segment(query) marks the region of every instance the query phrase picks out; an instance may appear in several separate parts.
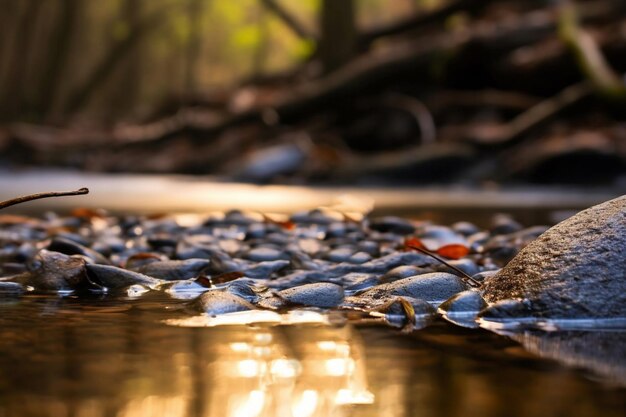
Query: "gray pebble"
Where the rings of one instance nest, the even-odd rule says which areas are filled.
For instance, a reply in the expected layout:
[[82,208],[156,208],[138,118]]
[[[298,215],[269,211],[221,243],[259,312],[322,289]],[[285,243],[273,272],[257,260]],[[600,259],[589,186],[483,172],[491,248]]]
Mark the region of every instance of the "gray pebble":
[[402,265],[397,267],[390,270],[386,273],[380,278],[380,283],[387,283],[399,280],[405,278],[418,275],[429,272],[433,272],[430,270],[412,265]]
[[340,285],[329,283],[312,283],[279,291],[278,296],[289,303],[313,307],[326,308],[331,308],[337,306],[343,301],[344,295],[344,290]]
[[210,261],[206,259],[189,259],[185,260],[176,260],[158,261],[145,264],[138,268],[137,272],[159,279],[166,280],[184,280],[196,277],[205,269],[209,267]]
[[107,288],[112,289],[124,289],[132,285],[141,285],[150,288],[156,288],[161,282],[161,280],[136,272],[109,265],[87,264],[86,269],[90,280]]
[[250,250],[246,253],[245,257],[252,261],[258,262],[269,261],[273,261],[281,259],[288,259],[288,255],[282,251],[275,249],[267,247],[258,247]]
[[201,312],[211,315],[216,315],[251,310],[255,309],[254,305],[242,298],[227,292],[216,290],[212,290],[204,293],[189,304],[189,308],[194,311]]
[[368,262],[372,259],[371,255],[365,252],[356,252],[358,253],[354,253],[352,256],[351,255],[347,261],[348,262],[356,264],[362,264]]
[[377,285],[362,294],[373,298],[392,295],[407,296],[422,299],[434,304],[440,303],[454,295],[469,288],[462,279],[453,274],[442,272],[434,272],[406,278],[390,283]]
[[371,219],[369,225],[370,229],[375,230],[381,232],[388,232],[401,235],[406,235],[411,234],[415,232],[415,226],[408,220],[403,218],[392,216],[385,216]]
[[332,262],[344,262],[348,261],[355,251],[353,247],[343,247],[334,249],[327,253],[325,257],[328,260]]

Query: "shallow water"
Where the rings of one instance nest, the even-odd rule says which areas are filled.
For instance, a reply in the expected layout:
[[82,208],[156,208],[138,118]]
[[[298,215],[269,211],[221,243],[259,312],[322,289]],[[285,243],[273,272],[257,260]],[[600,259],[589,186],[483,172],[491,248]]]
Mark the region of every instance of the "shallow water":
[[[171,319],[181,316],[170,300],[147,297],[138,300],[84,299],[30,296],[0,304],[0,416],[78,416],[82,417],[129,416],[304,416],[623,416],[626,409],[626,389],[609,377],[574,369],[526,352],[516,341],[482,330],[466,330],[441,322],[409,335],[383,327],[366,327],[310,325],[284,326],[229,326],[202,328],[173,326]],[[541,343],[541,334],[534,333],[521,342],[541,353],[547,349],[559,358],[557,346],[576,347],[553,335],[550,343]],[[596,356],[607,355],[604,346],[624,345],[624,333],[617,333],[616,339],[605,333],[599,346],[584,338],[583,345],[599,349]],[[608,358],[623,363],[624,358]]]

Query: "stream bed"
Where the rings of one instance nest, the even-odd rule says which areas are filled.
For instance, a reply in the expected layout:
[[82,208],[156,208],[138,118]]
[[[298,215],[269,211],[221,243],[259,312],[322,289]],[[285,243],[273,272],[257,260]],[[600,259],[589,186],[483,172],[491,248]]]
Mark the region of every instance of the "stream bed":
[[[408,335],[384,327],[366,326],[305,324],[289,326],[228,326],[208,328],[179,327],[168,324],[177,301],[154,296],[135,300],[106,298],[85,300],[69,297],[31,296],[0,304],[0,416],[76,416],[87,417],[114,416],[249,416],[533,416],[622,416],[626,407],[626,390],[614,379],[589,371],[572,368],[527,352],[519,343],[483,330],[465,330],[441,321]],[[602,346],[588,342],[588,357],[624,367],[624,357],[603,357]],[[548,355],[571,359],[567,338],[543,347]],[[625,348],[626,332],[603,332],[601,341]]]
[[[337,272],[324,279],[344,285],[347,297],[373,285],[405,278],[389,274],[397,256],[425,266],[418,273],[451,274],[433,259],[406,254],[406,236],[421,231],[424,244],[431,236],[447,242],[451,230],[431,225],[425,218],[445,225],[463,219],[484,228],[497,211],[513,211],[524,226],[554,223],[571,212],[605,198],[604,194],[540,191],[450,193],[436,190],[380,189],[353,190],[348,199],[343,189],[283,188],[196,182],[185,179],[78,177],[55,174],[48,177],[68,189],[88,184],[92,190],[90,197],[49,200],[7,211],[2,232],[6,243],[3,275],[31,273],[20,291],[28,293],[0,297],[0,417],[71,417],[191,416],[195,417],[440,416],[623,416],[626,409],[626,328],[622,325],[603,328],[587,323],[579,328],[505,331],[463,328],[444,321],[431,306],[433,321],[422,323],[401,320],[399,327],[386,319],[394,307],[408,316],[406,304],[340,313],[314,308],[284,312],[284,296],[294,287],[318,278],[308,268]],[[205,291],[206,277],[194,275],[188,297],[185,286],[171,287],[134,274],[145,284],[108,292],[90,281],[90,290],[60,286],[57,293],[47,293],[48,275],[37,278],[35,264],[83,259],[79,265],[104,280],[99,285],[110,287],[105,268],[86,264],[99,263],[122,265],[168,259],[211,256],[212,277],[231,281],[233,270],[253,276],[255,262],[270,255],[279,257],[274,263],[303,270],[304,282],[286,272],[261,274],[282,296],[259,292],[261,310],[213,316],[208,309],[197,317],[184,310],[192,298]],[[344,231],[304,217],[304,227],[278,220],[234,212],[198,224],[198,213],[227,210],[226,202],[248,210],[289,213],[317,203],[358,214],[375,208],[377,215],[397,214],[420,220],[408,225],[392,217],[364,228],[352,213],[331,224],[349,228],[357,240],[340,243]],[[459,260],[459,267],[478,266],[483,273],[501,266],[524,244],[543,230],[534,228],[495,233],[494,225],[489,233],[474,230],[437,249],[468,247],[474,233],[498,244],[470,247],[476,265]],[[38,175],[4,178],[7,197],[22,192],[42,191]],[[104,216],[98,209],[103,207],[116,213],[191,211],[193,215],[177,215],[174,222],[160,216],[128,216],[123,222]],[[274,252],[254,250],[255,234],[261,226],[274,234]],[[289,262],[274,253],[295,239],[303,250],[322,249],[310,258],[289,252]],[[106,240],[112,244],[106,259],[90,250]],[[391,239],[380,246],[364,245],[363,238]],[[348,281],[342,269],[371,275]],[[66,212],[84,206],[66,219],[44,211]],[[356,245],[365,252],[344,254],[340,250]],[[181,245],[192,229],[196,235],[190,246]],[[464,234],[470,225],[458,223],[454,233]],[[334,238],[337,251],[321,251]],[[397,236],[386,236],[385,228],[396,228]],[[507,220],[497,227],[523,226]],[[12,217],[11,213],[32,214],[37,217]],[[325,211],[307,214],[324,218]],[[50,255],[45,249],[68,254]]]

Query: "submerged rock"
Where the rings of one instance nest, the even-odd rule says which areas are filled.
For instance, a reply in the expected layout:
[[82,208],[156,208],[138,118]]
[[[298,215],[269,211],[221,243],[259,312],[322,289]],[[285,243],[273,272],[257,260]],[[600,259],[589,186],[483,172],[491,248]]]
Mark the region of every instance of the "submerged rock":
[[151,277],[169,281],[190,279],[196,277],[205,269],[209,267],[211,261],[204,259],[190,258],[192,259],[180,260],[171,260],[151,262],[141,266],[135,271]]
[[[587,209],[553,227],[527,246],[506,266],[498,273],[486,281],[483,287],[485,300],[492,303],[508,299],[528,299],[532,316],[556,318],[599,318],[626,317],[626,231],[626,195]],[[491,315],[498,313],[492,310]]]
[[136,272],[113,266],[107,265],[91,264],[86,267],[89,276],[92,281],[105,287],[111,289],[125,289],[133,285],[141,285],[150,288],[156,288],[161,282],[161,280]]
[[28,272],[22,275],[17,281],[24,285],[29,286],[38,291],[68,291],[75,290],[88,284],[86,277],[86,264],[85,260],[79,257],[70,256],[57,252],[50,251],[43,249],[36,254],[36,255],[27,265]]
[[344,290],[340,285],[329,283],[312,283],[286,289],[278,292],[278,297],[291,304],[303,305],[306,306],[324,308],[331,308],[340,304],[344,298]]
[[193,311],[206,313],[212,315],[229,313],[241,311],[253,310],[255,309],[254,305],[242,298],[228,292],[212,290],[204,293],[190,303],[188,306]]
[[391,295],[411,297],[425,300],[434,303],[439,303],[462,291],[466,290],[467,286],[462,279],[453,274],[442,272],[437,272],[433,273],[428,273],[402,279],[389,283],[381,284],[363,292],[361,295],[372,298],[379,298]]

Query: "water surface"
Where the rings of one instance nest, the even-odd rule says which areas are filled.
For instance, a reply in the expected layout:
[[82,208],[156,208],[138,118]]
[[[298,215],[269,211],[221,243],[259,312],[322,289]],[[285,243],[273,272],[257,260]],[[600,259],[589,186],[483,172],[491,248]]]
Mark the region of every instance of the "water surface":
[[[516,341],[482,330],[464,330],[442,322],[409,335],[381,327],[326,326],[313,324],[293,326],[230,326],[206,328],[178,327],[165,322],[180,314],[167,299],[146,297],[136,300],[29,297],[0,303],[0,416],[79,416],[83,417],[130,416],[235,416],[434,416],[623,416],[626,409],[626,389],[600,374],[572,368],[527,352]],[[610,337],[601,343],[612,343]]]

